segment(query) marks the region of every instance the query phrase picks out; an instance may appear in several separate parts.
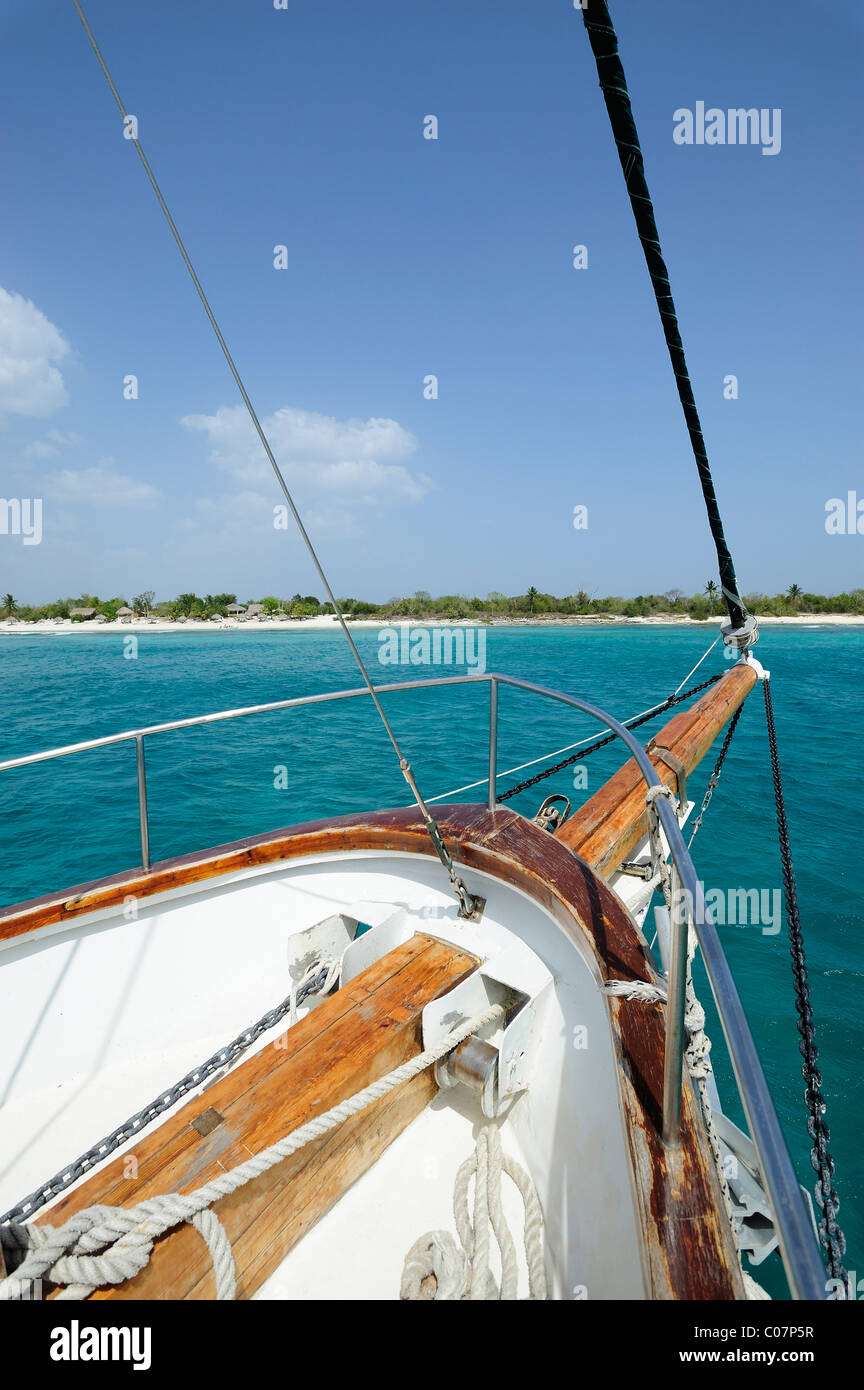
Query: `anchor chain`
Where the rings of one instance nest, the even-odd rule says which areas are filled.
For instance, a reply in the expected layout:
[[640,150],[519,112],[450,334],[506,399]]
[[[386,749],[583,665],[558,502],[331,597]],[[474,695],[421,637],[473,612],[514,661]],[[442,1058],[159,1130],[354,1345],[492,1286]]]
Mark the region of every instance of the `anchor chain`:
[[320,992],[327,984],[329,967],[324,966],[315,976],[245,1030],[236,1038],[187,1074],[148,1105],[133,1115],[104,1138],[0,1217],[0,1224],[28,1220],[41,1208],[146,1127],[190,1091],[233,1062],[265,1032],[279,1022],[310,995]]
[[729,726],[715,766],[709,779],[699,814],[694,824],[688,845],[688,850],[692,845],[695,837],[701,827],[704,817],[720,779],[722,768],[743,709],[743,705],[739,705]]
[[[524,790],[538,783],[605,746],[615,741],[618,735],[610,734],[541,772],[498,795],[497,802],[504,802]],[[626,723],[624,727],[633,729],[665,712],[670,708],[707,688],[719,680],[724,673],[720,672],[713,675],[701,683],[679,694],[671,696],[664,702],[645,714]]]

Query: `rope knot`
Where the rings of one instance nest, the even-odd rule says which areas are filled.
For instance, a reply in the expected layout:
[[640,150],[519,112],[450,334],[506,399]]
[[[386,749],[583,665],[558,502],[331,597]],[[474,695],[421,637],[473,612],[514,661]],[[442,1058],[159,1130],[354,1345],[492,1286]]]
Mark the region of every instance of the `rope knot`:
[[[474,1153],[458,1168],[454,1191],[454,1211],[459,1243],[447,1232],[430,1231],[414,1243],[405,1259],[400,1298],[412,1300],[517,1299],[518,1269],[515,1245],[504,1215],[501,1198],[501,1178],[505,1173],[520,1191],[524,1209],[524,1245],[529,1278],[529,1299],[545,1300],[547,1296],[544,1250],[544,1223],[539,1198],[529,1173],[516,1161],[503,1153],[498,1127],[489,1123],[480,1129]],[[490,1267],[491,1236],[497,1242],[501,1267],[500,1291]],[[473,1222],[468,1198],[472,1177],[474,1184]]]

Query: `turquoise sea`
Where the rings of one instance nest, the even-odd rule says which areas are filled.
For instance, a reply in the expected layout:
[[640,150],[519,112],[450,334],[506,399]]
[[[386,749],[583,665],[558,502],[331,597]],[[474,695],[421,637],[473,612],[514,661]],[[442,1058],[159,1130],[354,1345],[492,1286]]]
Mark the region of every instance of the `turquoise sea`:
[[[756,655],[770,667],[823,1075],[849,1270],[856,1270],[864,1296],[864,1154],[860,1141],[864,1049],[861,842],[864,629],[766,628]],[[0,760],[160,721],[359,685],[356,668],[340,634],[290,631],[139,635],[137,658],[124,656],[126,633],[0,637]],[[307,819],[407,802],[405,785],[368,698],[268,714],[147,739],[147,766],[152,858],[157,860]],[[122,870],[140,862],[133,744],[127,744],[0,774],[1,901],[4,905]],[[625,719],[671,694],[713,638],[702,629],[609,626],[594,628],[491,628],[486,631],[486,667],[569,691]],[[763,703],[758,689],[746,705],[721,781],[692,852],[706,889],[782,889]],[[800,1180],[813,1189],[785,922],[776,936],[749,925],[720,928]],[[385,696],[385,705],[427,798],[485,776],[488,691],[464,688]],[[499,768],[508,768],[595,733],[591,720],[535,697],[505,689],[501,694]],[[564,791],[577,803],[596,788],[622,759],[607,748],[588,760],[588,788],[574,793],[572,769],[515,798],[515,808],[532,815],[547,792]],[[356,629],[357,644],[380,682],[427,674],[422,668],[379,665],[377,629]],[[721,1094],[731,1096],[731,1078],[717,1021],[707,1009]],[[785,1288],[774,1257],[755,1273],[777,1297]],[[692,778],[692,793],[700,800],[712,765],[709,758]],[[693,681],[726,665],[716,647]],[[486,799],[484,787],[453,799]]]

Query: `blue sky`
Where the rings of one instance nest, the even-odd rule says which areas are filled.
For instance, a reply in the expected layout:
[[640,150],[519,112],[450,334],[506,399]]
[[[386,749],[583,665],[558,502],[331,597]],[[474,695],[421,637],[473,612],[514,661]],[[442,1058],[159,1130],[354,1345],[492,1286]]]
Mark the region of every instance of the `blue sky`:
[[[613,593],[701,589],[716,569],[695,470],[582,19],[569,0],[290,2],[284,12],[261,0],[126,5],[90,0],[85,9],[261,417],[272,424],[274,443],[337,593],[381,599],[414,591]],[[42,544],[0,534],[0,589],[32,602],[67,594],[235,590],[243,598],[321,589],[297,540],[273,527],[276,486],[241,420],[235,389],[71,4],[0,4],[3,217],[0,238],[0,493],[44,499]],[[864,536],[825,534],[826,500],[864,489],[860,447],[861,309],[860,75],[864,21],[852,0],[834,6],[830,25],[801,0],[694,6],[681,0],[616,0],[613,10],[708,448],[743,592],[801,586],[830,593],[864,584]],[[782,149],[675,144],[672,113],[696,105],[782,109]],[[588,530],[572,529],[573,505],[588,505]],[[588,246],[588,269],[573,269],[571,247]],[[423,140],[425,115],[438,116],[439,140]],[[138,376],[138,400],[123,400],[123,378]],[[724,400],[723,378],[736,374],[740,398]],[[273,268],[273,246],[288,246],[288,269]],[[438,376],[438,400],[423,399],[426,375]]]

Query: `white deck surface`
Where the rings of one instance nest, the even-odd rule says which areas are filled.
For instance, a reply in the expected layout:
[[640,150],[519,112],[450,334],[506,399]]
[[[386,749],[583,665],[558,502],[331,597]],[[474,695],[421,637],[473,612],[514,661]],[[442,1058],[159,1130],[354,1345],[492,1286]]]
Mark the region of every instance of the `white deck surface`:
[[[44,928],[23,944],[9,943],[0,951],[7,1045],[0,1060],[0,1211],[4,1211],[288,995],[289,937],[337,911],[375,925],[400,908],[410,909],[414,929],[445,937],[492,963],[506,946],[533,990],[539,977],[547,982],[530,1047],[529,1087],[514,1104],[502,1133],[504,1148],[522,1160],[534,1177],[546,1216],[549,1276],[557,1296],[636,1298],[645,1296],[608,1010],[587,945],[571,941],[545,911],[522,893],[473,871],[465,879],[489,900],[480,925],[460,922],[441,866],[425,856],[362,851],[258,868],[142,902],[132,921],[115,909],[79,919],[73,927]],[[397,1298],[403,1257],[414,1240],[431,1228],[453,1230],[452,1193],[456,1168],[473,1150],[477,1115],[468,1092],[444,1092],[302,1241],[258,1294],[264,1298]]]

